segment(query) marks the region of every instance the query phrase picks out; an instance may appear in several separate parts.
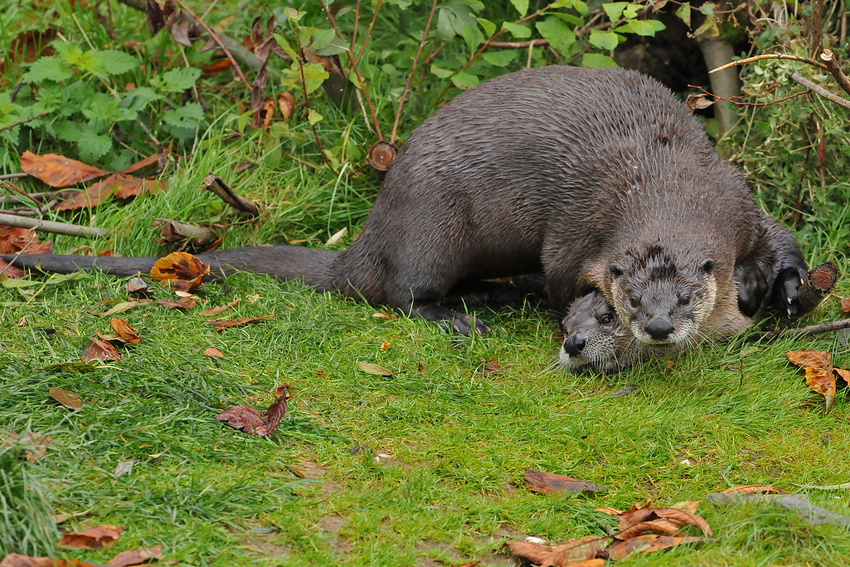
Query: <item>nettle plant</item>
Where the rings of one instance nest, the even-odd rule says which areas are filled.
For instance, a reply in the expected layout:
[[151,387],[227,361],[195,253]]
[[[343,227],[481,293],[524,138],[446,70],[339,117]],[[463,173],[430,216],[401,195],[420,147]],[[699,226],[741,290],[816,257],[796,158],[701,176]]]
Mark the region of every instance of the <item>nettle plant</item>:
[[[85,51],[75,44],[57,38],[51,44],[54,54],[42,57],[30,64],[20,80],[21,89],[0,93],[0,136],[5,144],[4,152],[19,146],[34,147],[33,142],[47,141],[50,151],[59,151],[88,163],[101,162],[109,169],[121,169],[134,161],[135,155],[127,146],[144,153],[145,139],[155,146],[163,139],[172,138],[182,141],[193,139],[204,118],[204,111],[199,103],[181,101],[183,93],[194,87],[202,72],[194,67],[177,68],[158,74],[149,80],[144,76],[142,59],[123,51],[92,49]],[[135,86],[134,79],[143,80],[147,86]],[[2,155],[4,163],[8,156]]]

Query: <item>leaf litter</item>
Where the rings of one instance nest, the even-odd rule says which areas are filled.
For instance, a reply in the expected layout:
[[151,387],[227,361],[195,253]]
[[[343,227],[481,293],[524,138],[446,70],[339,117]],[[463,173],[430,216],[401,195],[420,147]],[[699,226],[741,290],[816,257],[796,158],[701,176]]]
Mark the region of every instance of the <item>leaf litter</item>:
[[836,373],[850,385],[850,371],[832,367],[832,354],[828,351],[821,351],[805,350],[803,351],[786,351],[786,356],[791,363],[804,369],[806,382],[810,389],[824,396],[825,400],[825,414],[829,413],[833,405],[836,391]]
[[263,414],[253,406],[243,405],[231,406],[215,418],[222,422],[249,435],[268,436],[273,434],[287,410],[287,399],[293,396],[287,392],[292,387],[287,384],[282,384],[275,389],[275,394],[277,398]]

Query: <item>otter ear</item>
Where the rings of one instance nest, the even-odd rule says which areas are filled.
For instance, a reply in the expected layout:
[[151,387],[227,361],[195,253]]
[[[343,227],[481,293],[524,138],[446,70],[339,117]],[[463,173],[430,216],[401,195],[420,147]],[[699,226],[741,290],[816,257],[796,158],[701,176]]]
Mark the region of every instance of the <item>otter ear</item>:
[[703,261],[700,267],[705,274],[712,274],[716,266],[715,261],[709,258]]
[[609,271],[611,275],[614,279],[620,278],[624,272],[621,266],[613,262],[609,267]]

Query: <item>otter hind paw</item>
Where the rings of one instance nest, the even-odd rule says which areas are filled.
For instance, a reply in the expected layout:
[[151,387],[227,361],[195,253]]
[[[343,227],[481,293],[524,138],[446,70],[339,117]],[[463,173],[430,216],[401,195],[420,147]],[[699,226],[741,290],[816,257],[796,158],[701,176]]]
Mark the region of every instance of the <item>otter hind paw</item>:
[[794,318],[804,314],[805,309],[801,304],[799,297],[799,290],[803,286],[807,274],[805,270],[798,268],[792,267],[784,270],[778,274],[774,284],[774,300],[780,313],[789,318]]

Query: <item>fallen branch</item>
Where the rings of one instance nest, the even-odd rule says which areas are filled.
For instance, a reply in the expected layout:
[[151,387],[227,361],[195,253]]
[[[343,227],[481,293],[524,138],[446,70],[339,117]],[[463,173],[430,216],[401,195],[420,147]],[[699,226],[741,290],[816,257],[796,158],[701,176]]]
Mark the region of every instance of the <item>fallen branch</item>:
[[35,231],[72,236],[93,238],[108,235],[110,231],[106,229],[96,228],[51,221],[40,220],[0,213],[0,224],[8,226],[31,229]]
[[185,243],[194,248],[204,250],[213,244],[219,239],[217,234],[211,228],[187,224],[168,219],[156,218],[151,226],[156,227],[161,227],[162,236],[161,243],[166,244]]
[[800,328],[788,329],[779,329],[753,334],[755,335],[747,340],[770,339],[781,337],[792,337],[804,335],[810,336],[850,328],[850,319],[843,319],[826,323],[812,325]]
[[219,177],[211,173],[205,177],[203,181],[205,188],[211,191],[232,207],[242,214],[247,214],[255,217],[259,215],[259,210],[257,206],[243,198],[239,195]]
[[822,69],[828,71],[829,69],[826,65],[811,59],[792,55],[774,54],[764,54],[734,61],[713,69],[709,71],[710,74],[734,67],[761,60],[769,60],[773,59],[788,60],[803,62]]
[[842,98],[830,92],[821,86],[814,83],[806,79],[798,72],[794,72],[791,78],[800,85],[804,86],[819,95],[845,107],[850,108],[850,101]]

